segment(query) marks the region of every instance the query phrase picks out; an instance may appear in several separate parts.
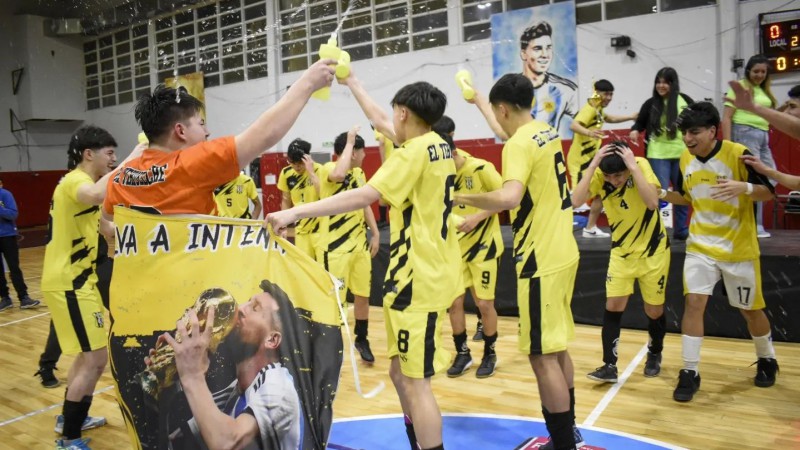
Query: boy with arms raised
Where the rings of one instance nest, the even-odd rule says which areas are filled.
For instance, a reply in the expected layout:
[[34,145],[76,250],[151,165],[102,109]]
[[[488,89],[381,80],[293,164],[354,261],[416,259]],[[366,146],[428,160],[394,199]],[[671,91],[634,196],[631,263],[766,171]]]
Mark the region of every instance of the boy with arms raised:
[[[326,217],[321,220],[320,245],[317,249],[317,261],[323,264],[326,270],[342,281],[341,301],[345,301],[345,295],[348,289],[353,293],[354,299],[355,333],[356,337],[355,346],[364,361],[370,363],[375,361],[367,338],[368,332],[369,302],[371,283],[371,259],[378,253],[380,234],[370,205],[360,209]],[[321,184],[320,198],[325,198],[366,185],[366,177],[361,167],[365,156],[363,138],[357,134],[359,127],[355,127],[348,132],[339,134],[334,141],[334,152],[338,157],[337,161],[324,164],[320,172]],[[367,239],[367,226],[371,232],[370,240]]]
[[501,189],[483,194],[461,194],[456,196],[456,204],[463,204],[487,210],[510,209],[514,236],[514,251],[518,280],[518,303],[520,311],[519,349],[527,355],[536,377],[546,425],[551,436],[549,447],[557,450],[572,449],[581,444],[580,434],[574,426],[574,369],[566,345],[574,336],[574,324],[570,307],[579,257],[577,245],[572,233],[572,206],[561,142],[555,129],[530,117],[530,110],[533,94],[530,80],[520,74],[507,74],[499,79],[490,91],[489,99],[494,117],[509,137],[503,149],[503,185]]
[[658,207],[658,197],[661,187],[646,158],[635,157],[630,148],[623,142],[618,141],[603,147],[596,153],[572,194],[573,204],[579,204],[592,197],[601,199],[609,218],[612,232],[612,247],[606,280],[607,299],[602,328],[603,365],[587,375],[591,380],[613,383],[617,382],[617,349],[620,333],[622,316],[630,296],[633,292],[634,282],[638,281],[644,302],[644,309],[649,321],[648,329],[650,337],[649,349],[643,374],[648,378],[659,375],[666,323],[663,310],[670,259],[669,243]]
[[[320,173],[322,165],[313,161],[310,155],[311,143],[298,138],[289,143],[287,154],[289,165],[283,168],[280,174],[277,187],[282,192],[281,209],[288,209],[296,205],[317,201],[320,197]],[[316,258],[316,250],[319,245],[320,227],[320,218],[309,218],[298,222],[295,227],[294,245],[312,258]]]

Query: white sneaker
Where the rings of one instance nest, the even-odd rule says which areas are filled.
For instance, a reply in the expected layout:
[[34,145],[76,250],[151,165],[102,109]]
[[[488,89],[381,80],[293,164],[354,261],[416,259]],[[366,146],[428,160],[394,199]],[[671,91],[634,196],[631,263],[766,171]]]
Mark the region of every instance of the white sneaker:
[[586,238],[599,238],[610,237],[610,234],[603,231],[596,226],[591,229],[585,228],[583,229],[582,236]]
[[766,231],[764,227],[758,224],[757,229],[757,237],[760,238],[767,238],[772,237],[770,233]]

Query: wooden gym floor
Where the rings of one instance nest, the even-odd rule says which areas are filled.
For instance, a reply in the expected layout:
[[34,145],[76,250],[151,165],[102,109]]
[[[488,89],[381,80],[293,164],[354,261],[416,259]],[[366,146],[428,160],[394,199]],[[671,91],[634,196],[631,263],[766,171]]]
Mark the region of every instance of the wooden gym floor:
[[[667,335],[661,377],[647,379],[642,376],[644,347],[647,337],[646,332],[623,330],[619,347],[621,376],[628,368],[633,372],[622,386],[600,385],[587,379],[584,375],[601,364],[600,327],[577,326],[576,339],[570,350],[575,365],[576,411],[578,423],[646,437],[692,449],[800,449],[800,384],[795,384],[800,376],[800,345],[775,343],[781,369],[776,386],[766,389],[753,386],[755,356],[751,340],[705,338],[701,362],[702,386],[692,403],[678,404],[671,399],[680,363],[680,335]],[[54,418],[61,410],[64,388],[44,389],[33,375],[46,339],[50,317],[46,307],[34,310],[21,310],[15,307],[0,314],[0,449],[54,449]],[[432,381],[442,413],[487,413],[541,418],[540,404],[532,372],[525,357],[516,350],[516,318],[501,317],[497,347],[500,364],[494,377],[482,380],[474,378],[474,368],[461,377],[452,379],[440,374]],[[363,388],[366,392],[384,381],[386,388],[373,399],[363,399],[356,393],[349,361],[345,361],[334,410],[336,418],[399,413],[400,406],[389,379],[381,309],[373,307],[370,312],[370,338],[377,360],[374,366],[358,365]],[[109,422],[106,426],[87,432],[94,450],[129,449],[127,434],[115,400],[109,369],[98,383],[91,414],[105,416]],[[40,300],[39,287],[44,248],[34,247],[21,249],[22,268],[32,297]],[[64,356],[59,364],[58,376],[64,381],[72,359]],[[469,342],[477,365],[482,353],[482,343]],[[444,324],[444,342],[451,343],[449,323]],[[468,318],[469,333],[474,332],[475,318]]]

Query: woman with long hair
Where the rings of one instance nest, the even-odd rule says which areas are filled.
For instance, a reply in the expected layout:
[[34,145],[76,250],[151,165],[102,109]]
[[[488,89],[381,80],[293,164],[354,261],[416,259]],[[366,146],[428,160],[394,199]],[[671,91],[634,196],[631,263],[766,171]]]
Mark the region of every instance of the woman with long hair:
[[[680,156],[686,148],[682,134],[678,129],[676,121],[681,111],[694,101],[690,97],[680,92],[678,73],[672,67],[664,67],[657,72],[651,98],[644,102],[630,134],[631,141],[638,142],[640,131],[645,131],[646,155],[662,187],[666,190],[670,184],[674,187],[679,185],[680,170],[679,165]],[[684,240],[688,237],[688,210],[686,206],[674,205],[673,239]]]
[[[774,169],[776,166],[769,145],[769,125],[767,121],[759,116],[750,112],[736,108],[731,102],[726,102],[724,107],[721,125],[723,139],[739,143],[747,147],[753,155],[757,157],[767,166]],[[755,55],[750,58],[745,67],[745,77],[738,82],[752,93],[753,99],[756,104],[767,108],[775,108],[777,104],[776,100],[770,89],[770,76],[768,59],[762,55]],[[763,227],[763,202],[756,202],[756,211],[757,233],[759,238],[766,238],[771,236]],[[735,99],[735,94],[731,88],[726,94],[727,98]]]

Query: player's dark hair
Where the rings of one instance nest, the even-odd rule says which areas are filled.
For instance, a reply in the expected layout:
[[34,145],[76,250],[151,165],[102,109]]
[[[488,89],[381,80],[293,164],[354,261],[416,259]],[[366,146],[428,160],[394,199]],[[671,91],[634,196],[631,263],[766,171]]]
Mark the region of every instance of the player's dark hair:
[[106,147],[117,147],[117,143],[111,134],[104,129],[92,125],[88,125],[80,128],[72,134],[68,147],[68,163],[67,168],[71,170],[77,167],[83,160],[83,151],[86,149],[97,151]]
[[455,152],[456,148],[452,137],[449,133],[445,133],[438,131],[434,130],[450,147],[452,152]]
[[175,123],[185,121],[203,110],[204,106],[202,102],[189,94],[183,86],[176,89],[160,84],[150,93],[145,93],[140,96],[135,107],[135,118],[151,144],[159,141],[167,135]]
[[793,87],[788,91],[788,96],[793,99],[797,99],[800,98],[800,85],[797,85]]
[[439,134],[451,134],[455,132],[455,124],[453,120],[447,115],[443,115],[432,127],[432,131],[433,131]]
[[[680,94],[680,87],[678,75],[675,69],[668,67],[664,67],[657,72],[654,81],[654,85],[652,93],[651,110],[647,127],[647,133],[656,136],[663,134],[666,131],[668,139],[675,139],[677,127],[675,123],[678,113],[677,99]],[[658,93],[655,86],[659,79],[663,79],[666,83],[670,85],[670,90],[667,95],[666,112],[664,110],[664,103],[663,99]],[[661,125],[661,120],[662,114],[666,114],[666,130],[662,130]]]
[[748,83],[752,86],[756,86],[752,81],[750,72],[757,64],[764,64],[766,68],[766,75],[763,81],[759,85],[770,100],[773,108],[777,105],[777,101],[774,96],[771,90],[770,62],[768,58],[761,54],[757,54],[749,58],[745,66],[745,77]]
[[505,103],[516,106],[520,108],[530,110],[533,99],[533,86],[530,80],[520,73],[511,73],[503,76],[497,81],[491,89],[489,95],[489,100],[491,104],[496,105],[500,103]]
[[531,26],[524,30],[520,38],[520,42],[521,50],[526,50],[530,42],[542,36],[552,36],[552,27],[547,21],[542,21]]
[[310,154],[311,148],[311,144],[303,139],[296,138],[289,144],[287,152],[287,156],[288,160],[292,163],[298,163],[302,161],[305,155]]
[[599,80],[594,83],[594,87],[595,91],[600,92],[614,92],[614,88],[613,84],[609,81],[604,79],[600,79],[602,80]]
[[[347,132],[342,132],[344,133],[339,134],[334,141],[334,151],[337,156],[342,154],[347,143]],[[365,140],[359,135],[355,135],[354,149],[363,149],[365,146]]]
[[628,147],[627,143],[623,141],[614,141],[609,144],[616,147],[614,152],[606,155],[601,161],[599,167],[604,174],[611,175],[625,171],[627,167],[621,155],[617,149]]
[[685,133],[689,129],[698,127],[707,128],[714,127],[719,130],[720,118],[717,108],[712,103],[703,101],[694,103],[686,107],[681,113],[678,119],[678,126],[681,131]]
[[413,112],[425,122],[429,126],[437,122],[443,115],[446,108],[447,100],[445,94],[437,88],[429,83],[420,81],[405,86],[399,89],[391,101],[391,105],[404,106]]

